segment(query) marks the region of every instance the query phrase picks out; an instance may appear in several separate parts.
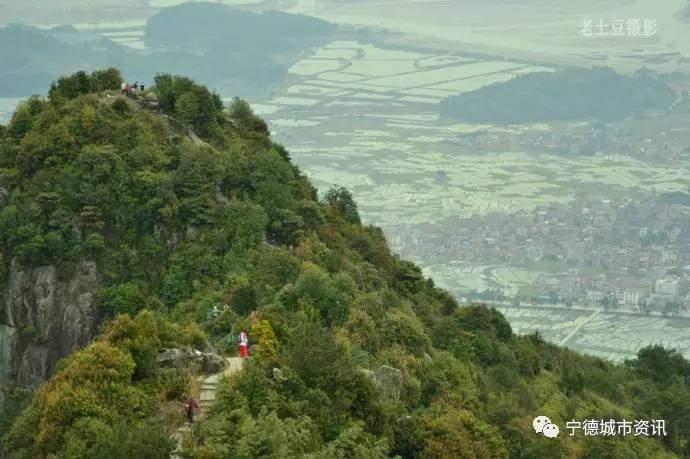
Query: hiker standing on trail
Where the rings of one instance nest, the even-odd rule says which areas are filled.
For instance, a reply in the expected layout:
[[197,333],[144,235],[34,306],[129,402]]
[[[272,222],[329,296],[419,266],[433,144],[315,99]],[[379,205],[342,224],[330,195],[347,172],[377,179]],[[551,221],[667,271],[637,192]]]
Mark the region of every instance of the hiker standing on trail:
[[240,333],[239,338],[239,357],[241,358],[245,358],[249,355],[248,352],[248,336],[246,328],[245,330],[244,330]]
[[121,90],[122,94],[126,94],[127,84],[123,81],[121,84]]
[[196,402],[192,396],[189,396],[187,400],[186,407],[185,405],[187,419],[188,423],[192,424],[194,419],[194,410],[199,408],[198,404]]

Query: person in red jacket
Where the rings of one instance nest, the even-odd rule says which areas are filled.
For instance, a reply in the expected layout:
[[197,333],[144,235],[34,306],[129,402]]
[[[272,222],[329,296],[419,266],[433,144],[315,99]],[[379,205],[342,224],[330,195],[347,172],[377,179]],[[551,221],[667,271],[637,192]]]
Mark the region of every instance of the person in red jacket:
[[186,407],[185,405],[186,411],[187,421],[191,424],[193,423],[194,417],[194,410],[198,409],[199,407],[197,403],[192,396],[189,396],[187,400]]
[[248,350],[248,337],[247,330],[242,330],[242,331],[239,336],[239,357],[241,358],[245,358],[249,355]]

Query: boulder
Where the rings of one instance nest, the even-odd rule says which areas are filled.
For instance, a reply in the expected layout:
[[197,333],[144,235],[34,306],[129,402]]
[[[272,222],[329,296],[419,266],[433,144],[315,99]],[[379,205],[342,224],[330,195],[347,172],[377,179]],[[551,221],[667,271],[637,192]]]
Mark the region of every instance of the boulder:
[[402,372],[400,370],[387,365],[382,365],[372,373],[374,382],[380,391],[380,396],[382,400],[399,400],[403,382]]
[[218,373],[226,366],[226,362],[224,358],[216,354],[203,352],[196,349],[186,348],[177,349],[177,347],[172,349],[162,349],[157,358],[158,365],[163,368],[180,368],[193,367],[206,374]]
[[157,362],[160,367],[167,368],[178,368],[183,366],[184,358],[185,357],[183,351],[180,349],[175,348],[171,349],[162,349],[157,357]]
[[213,373],[217,373],[223,370],[226,366],[226,362],[224,358],[214,353],[204,353],[201,357],[201,368],[203,372],[209,374]]

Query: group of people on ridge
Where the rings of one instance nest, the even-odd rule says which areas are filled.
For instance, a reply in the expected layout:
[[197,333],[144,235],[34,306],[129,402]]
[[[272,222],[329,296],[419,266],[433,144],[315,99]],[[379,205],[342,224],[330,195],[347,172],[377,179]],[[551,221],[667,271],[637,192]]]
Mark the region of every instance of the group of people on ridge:
[[134,84],[127,83],[123,81],[121,84],[121,90],[122,94],[126,95],[131,97],[135,95],[139,92],[143,92],[145,88],[145,84],[139,84],[139,82],[135,80]]

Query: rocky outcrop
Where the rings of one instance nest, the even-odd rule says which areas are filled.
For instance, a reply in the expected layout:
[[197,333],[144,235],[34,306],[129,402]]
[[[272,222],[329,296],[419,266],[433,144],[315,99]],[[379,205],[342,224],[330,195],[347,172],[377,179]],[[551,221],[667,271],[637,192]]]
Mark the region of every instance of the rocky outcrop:
[[175,348],[171,349],[162,349],[157,358],[158,365],[163,368],[195,368],[200,372],[205,374],[216,373],[222,370],[226,364],[225,359],[217,354],[202,352],[198,350],[189,348],[182,348],[180,349]]
[[95,334],[98,317],[96,298],[98,287],[98,276],[95,262],[83,261],[75,266],[74,273],[66,275],[53,266],[45,266],[34,268],[22,268],[13,262],[5,289],[0,294],[0,305],[4,313],[5,326],[0,335],[6,337],[0,341],[0,351],[4,352],[8,366],[0,375],[0,383],[10,380],[17,387],[35,388],[51,374],[58,359],[70,353],[74,348],[86,345]]
[[380,392],[381,399],[386,400],[399,400],[403,382],[402,372],[400,370],[387,365],[382,365],[373,372],[373,379]]

